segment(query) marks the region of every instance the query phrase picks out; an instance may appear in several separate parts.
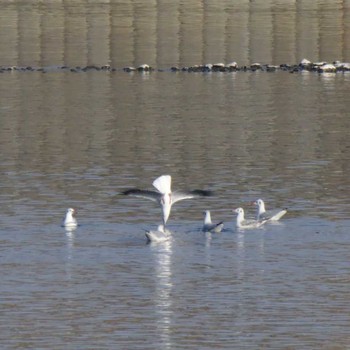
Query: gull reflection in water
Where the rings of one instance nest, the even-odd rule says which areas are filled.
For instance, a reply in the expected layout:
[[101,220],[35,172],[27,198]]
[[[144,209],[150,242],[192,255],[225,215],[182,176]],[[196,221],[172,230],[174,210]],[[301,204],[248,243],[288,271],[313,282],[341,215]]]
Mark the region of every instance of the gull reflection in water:
[[212,265],[211,256],[211,252],[212,234],[209,232],[205,232],[205,258],[207,269],[210,269]]
[[237,231],[236,239],[236,275],[236,280],[239,287],[236,292],[236,296],[239,301],[237,304],[235,313],[236,313],[235,321],[236,323],[236,329],[235,331],[237,335],[244,334],[245,330],[244,328],[247,321],[247,317],[246,288],[246,257],[245,234],[243,231]]
[[205,237],[206,239],[205,244],[206,248],[210,248],[212,239],[212,235],[211,232],[205,232]]
[[70,281],[71,278],[71,275],[72,261],[74,245],[75,237],[74,232],[76,229],[76,227],[71,227],[73,228],[65,228],[65,232],[67,241],[67,250],[66,267],[66,271],[67,277]]
[[241,232],[238,231],[236,237],[237,237],[237,241],[236,246],[237,244],[237,249],[236,256],[237,260],[236,264],[237,268],[236,267],[237,273],[237,278],[238,280],[243,282],[245,279],[245,266],[246,262],[245,239],[245,233]]
[[172,282],[171,259],[172,255],[172,241],[171,239],[159,244],[151,244],[151,248],[154,254],[155,261],[156,285],[155,293],[156,292],[155,302],[156,312],[158,316],[156,321],[159,337],[162,343],[162,349],[168,349],[173,348],[170,337],[170,333],[172,313],[171,306],[172,306],[171,293],[173,285]]

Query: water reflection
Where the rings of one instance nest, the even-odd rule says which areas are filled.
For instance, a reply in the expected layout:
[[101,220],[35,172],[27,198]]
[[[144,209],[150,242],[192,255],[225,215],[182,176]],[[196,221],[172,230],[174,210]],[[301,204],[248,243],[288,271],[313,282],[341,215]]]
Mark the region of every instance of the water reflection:
[[71,257],[71,252],[73,248],[74,244],[74,240],[75,238],[74,234],[77,228],[78,227],[74,227],[70,228],[65,228],[65,233],[67,238],[67,242],[68,254],[69,252],[68,257],[72,258]]
[[172,250],[172,240],[169,240],[160,244],[151,244],[151,249],[154,256],[154,260],[156,277],[156,281],[155,296],[154,300],[156,308],[157,318],[156,322],[157,332],[160,338],[163,349],[171,349],[172,347],[171,335],[172,311],[172,303],[171,294],[173,286],[172,279],[172,268],[171,264]]
[[[210,248],[212,241],[212,233],[210,232],[206,232],[204,233],[205,237],[205,244],[206,248]],[[208,251],[210,251],[209,249]]]
[[244,276],[244,270],[245,270],[244,266],[246,258],[245,255],[245,235],[244,231],[237,230],[236,232],[237,248],[236,254],[237,260],[237,274],[238,278],[242,280]]
[[72,273],[73,255],[74,251],[75,233],[77,227],[74,227],[70,228],[65,228],[67,254],[66,255],[65,269],[67,277],[67,281],[72,279]]
[[265,250],[265,230],[261,232],[260,232],[257,238],[258,238],[257,242],[259,255],[263,260],[263,258]]
[[293,1],[282,2],[277,0],[256,1],[242,0],[234,1],[222,0],[218,6],[206,1],[185,1],[177,0],[170,3],[166,0],[142,2],[129,0],[97,3],[80,0],[72,2],[60,1],[28,6],[18,6],[17,1],[10,2],[1,0],[2,10],[0,16],[0,49],[4,56],[2,65],[25,65],[32,64],[40,66],[55,65],[84,66],[92,64],[106,64],[110,63],[114,66],[127,66],[145,63],[162,68],[176,65],[185,66],[194,64],[236,61],[243,65],[258,61],[266,63],[295,63],[306,57],[314,61],[321,60],[331,61],[335,59],[350,60],[349,29],[347,22],[350,10],[341,0]]
[[213,239],[212,234],[211,232],[206,232],[204,233],[205,241],[205,261],[207,269],[210,270],[212,266],[212,255],[211,251],[212,239]]

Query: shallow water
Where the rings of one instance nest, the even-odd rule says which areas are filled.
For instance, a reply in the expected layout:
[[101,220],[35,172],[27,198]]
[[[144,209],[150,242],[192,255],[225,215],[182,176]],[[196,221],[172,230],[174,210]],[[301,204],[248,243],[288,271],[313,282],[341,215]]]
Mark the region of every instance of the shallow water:
[[[0,259],[2,268],[0,342],[5,349],[104,349],[118,348],[139,349],[257,349],[345,349],[350,342],[349,293],[350,228],[349,177],[350,151],[348,110],[350,74],[238,72],[201,74],[158,72],[148,74],[92,71],[77,74],[69,72],[14,72],[0,74],[0,205]],[[173,176],[173,189],[210,189],[216,193],[213,197],[179,202],[173,208],[169,221],[172,239],[164,244],[146,245],[145,230],[155,228],[160,220],[160,209],[150,201],[120,196],[120,192],[130,187],[150,189],[153,179],[166,172]],[[279,223],[248,231],[236,231],[232,209],[242,205],[250,218],[255,211],[250,202],[264,197],[268,208],[288,207],[288,213]],[[30,60],[29,49],[36,52],[35,44],[23,47],[23,43],[13,49],[22,59],[12,64],[35,65],[62,64],[57,53],[42,46],[45,60]],[[213,221],[225,221],[225,230],[220,234],[201,233],[202,211],[211,209]],[[154,50],[157,66],[195,63],[185,45],[175,50],[180,58],[169,63]],[[66,232],[60,225],[67,207],[77,207],[80,226],[73,232]],[[279,18],[281,3],[270,1],[272,8],[256,10],[249,18]],[[213,35],[206,34],[210,41],[202,44],[209,56],[220,52],[211,46]],[[328,49],[320,40],[320,49],[309,48],[316,59],[330,59],[318,54]],[[340,11],[327,12],[326,24],[337,23]],[[248,62],[254,46],[253,42],[241,52]],[[335,48],[334,59],[349,59],[347,48],[344,44],[342,58]],[[89,37],[90,52],[99,52],[96,39]],[[214,23],[216,10],[207,8],[207,20]],[[287,43],[279,52],[295,53],[294,47]],[[253,22],[249,31],[258,32],[262,21]],[[45,7],[35,7],[36,13],[52,15]],[[78,11],[73,17],[80,24],[85,17]],[[21,7],[20,24],[25,20],[26,7]],[[68,48],[65,63],[74,64],[71,56]],[[91,17],[94,8],[87,6],[83,12]],[[6,10],[18,12],[19,7],[7,5]],[[135,6],[136,18],[145,13]],[[326,2],[316,2],[318,9],[326,7]],[[305,41],[297,39],[298,47],[306,46]],[[53,1],[55,11],[64,5]],[[343,1],[345,24],[348,9]],[[185,24],[190,15],[187,11],[182,18]],[[42,26],[47,38],[53,33]],[[138,63],[131,55],[128,65]],[[138,40],[134,52],[143,48]],[[123,45],[125,54],[131,46]],[[248,15],[242,7],[243,18]]]

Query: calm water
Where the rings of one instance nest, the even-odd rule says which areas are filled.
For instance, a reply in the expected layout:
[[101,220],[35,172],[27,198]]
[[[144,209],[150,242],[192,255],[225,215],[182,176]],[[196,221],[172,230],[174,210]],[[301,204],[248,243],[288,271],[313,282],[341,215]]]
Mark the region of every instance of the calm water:
[[[3,72],[0,78],[0,258],[2,274],[0,289],[0,341],[4,349],[345,349],[350,345],[350,219],[350,181],[349,96],[350,74],[303,74],[251,72],[200,74],[157,72],[142,74],[92,71],[78,74],[63,72]],[[257,61],[272,63],[295,62],[304,57],[316,60],[350,60],[348,40],[340,40],[349,30],[349,5],[347,1],[327,2],[292,1],[240,2],[239,10],[228,1],[218,2],[218,6],[194,2],[154,2],[150,7],[140,2],[104,3],[100,6],[54,1],[49,5],[4,3],[0,18],[0,52],[4,65],[75,65],[111,63],[118,67],[146,62],[159,67],[239,59],[241,64]],[[147,245],[143,230],[156,227],[160,219],[159,208],[151,202],[119,196],[119,192],[130,187],[150,188],[155,177],[168,173],[173,175],[173,189],[213,189],[215,197],[181,202],[174,206],[169,222],[174,237],[165,244]],[[268,207],[289,207],[289,212],[280,223],[245,232],[235,231],[232,209],[243,205],[249,217],[255,214],[251,202],[259,197],[264,198]],[[225,220],[225,231],[212,236],[201,232],[202,211],[211,209],[213,220]],[[77,207],[80,227],[71,233],[59,226],[67,207]],[[168,11],[169,26],[164,25],[163,11]],[[174,34],[174,46],[168,43]],[[110,39],[118,34],[121,41]],[[158,35],[149,35],[148,28]]]

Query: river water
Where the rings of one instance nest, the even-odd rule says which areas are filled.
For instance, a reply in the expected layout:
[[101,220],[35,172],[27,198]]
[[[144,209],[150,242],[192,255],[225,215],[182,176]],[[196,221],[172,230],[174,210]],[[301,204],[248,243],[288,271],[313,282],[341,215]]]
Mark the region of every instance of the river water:
[[[4,349],[345,349],[350,345],[350,202],[349,73],[273,72],[197,73],[158,71],[148,73],[109,71],[72,72],[68,69],[48,71],[7,71],[0,74],[0,258],[2,275],[0,289],[0,341]],[[271,1],[204,2],[188,1],[114,2],[53,1],[45,4],[35,2],[1,1],[0,28],[0,53],[3,66],[83,66],[89,64],[110,65],[117,68],[147,63],[157,68],[235,61],[242,65],[254,63],[298,63],[303,57],[315,61],[349,61],[349,1]],[[145,230],[157,228],[161,217],[159,207],[150,201],[120,195],[121,191],[134,187],[151,190],[153,180],[161,174],[172,174],[173,189],[211,189],[216,194],[212,197],[179,202],[173,208],[168,225],[173,234],[170,240],[161,244],[146,244]],[[251,202],[258,198],[264,198],[268,208],[288,208],[288,213],[276,224],[267,224],[259,229],[236,231],[233,208],[244,207],[249,218],[256,214]],[[225,228],[221,234],[202,234],[202,211],[210,208],[214,222],[224,220]],[[60,224],[68,206],[76,208],[79,228],[67,232]]]

